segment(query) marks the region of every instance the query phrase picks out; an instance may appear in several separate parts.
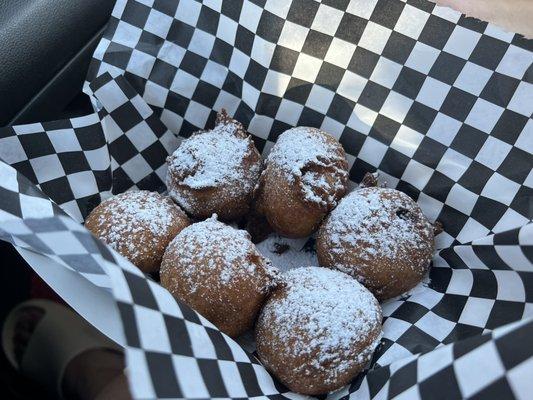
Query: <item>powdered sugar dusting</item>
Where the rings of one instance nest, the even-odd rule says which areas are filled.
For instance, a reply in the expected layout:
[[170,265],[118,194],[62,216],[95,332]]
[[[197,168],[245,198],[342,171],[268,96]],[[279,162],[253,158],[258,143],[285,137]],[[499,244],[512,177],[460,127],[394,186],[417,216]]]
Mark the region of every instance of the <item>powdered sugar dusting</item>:
[[106,211],[99,214],[96,223],[101,238],[113,248],[118,251],[121,246],[127,248],[128,254],[134,258],[138,256],[143,252],[143,248],[130,239],[136,234],[149,230],[155,236],[166,235],[173,223],[172,211],[178,207],[169,200],[156,193],[147,191],[130,191],[115,196],[102,202],[101,207]]
[[[274,332],[273,339],[276,343],[265,344],[277,346],[289,359],[302,358],[307,361],[296,368],[298,373],[309,374],[318,370],[326,373],[331,381],[350,368],[368,361],[380,339],[376,332],[380,329],[381,313],[378,302],[371,293],[355,280],[344,273],[320,267],[305,267],[291,270],[283,275],[287,284],[285,297],[267,302],[260,317],[260,324],[269,323],[267,329]],[[369,335],[375,335],[370,344],[365,346],[354,357],[354,349],[364,343]]]
[[256,245],[257,250],[264,256],[269,259],[272,263],[279,271],[284,272],[296,268],[311,265],[318,265],[318,261],[315,249],[309,244],[314,243],[314,238],[292,239],[282,237],[276,234],[272,234],[267,238]]
[[[334,253],[343,253],[347,248],[358,248],[363,258],[370,261],[376,257],[387,257],[392,259],[402,254],[408,254],[410,249],[428,246],[428,239],[432,234],[432,226],[423,216],[415,202],[403,193],[392,189],[370,187],[356,190],[346,196],[332,212],[323,226],[324,234],[330,242],[330,251]],[[335,265],[338,269],[343,270],[343,265]],[[354,266],[349,266],[347,271],[352,270]]]
[[[298,182],[307,201],[329,208],[335,204],[339,193],[344,193],[347,177],[347,165],[341,145],[330,137],[329,141],[325,133],[315,128],[305,127],[297,127],[288,130],[281,134],[267,159],[267,163],[273,163],[288,174],[289,182]],[[326,179],[325,171],[329,172],[330,179]]]
[[251,175],[260,175],[260,165],[254,164],[247,168],[243,168],[244,160],[250,152],[251,139],[237,134],[242,127],[237,122],[218,123],[212,130],[200,132],[185,140],[169,159],[169,168],[180,184],[193,189],[202,189],[224,185],[234,182],[243,183],[245,191],[252,191],[255,184],[255,180],[246,179]]
[[[272,276],[276,275],[275,271],[270,265],[269,261],[265,259],[257,252],[246,231],[236,229],[218,221],[216,214],[207,220],[193,224],[181,231],[170,244],[167,251],[173,254],[179,261],[180,274],[181,278],[186,280],[193,294],[205,280],[206,275],[218,274],[219,281],[222,286],[230,286],[238,284],[241,278],[255,275],[259,266]],[[161,271],[172,266],[163,262]]]

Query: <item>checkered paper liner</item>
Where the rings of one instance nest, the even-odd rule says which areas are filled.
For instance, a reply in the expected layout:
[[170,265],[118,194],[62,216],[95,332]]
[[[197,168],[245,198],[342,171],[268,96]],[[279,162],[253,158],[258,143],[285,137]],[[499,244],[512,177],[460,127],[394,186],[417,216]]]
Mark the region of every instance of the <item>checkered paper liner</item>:
[[[164,160],[177,147],[178,139],[161,123],[152,110],[121,75],[115,79],[108,74],[104,74],[93,82],[94,98],[101,106],[98,112],[87,116],[65,120],[22,125],[4,128],[0,128],[0,177],[3,182],[0,186],[0,224],[13,219],[29,220],[57,215],[68,215],[79,223],[105,198],[132,188],[165,191],[164,179],[166,172]],[[107,291],[111,291],[111,283],[99,261],[94,259],[92,253],[99,252],[98,248],[92,250],[91,254],[83,255],[75,250],[83,247],[75,237],[69,242],[55,232],[45,238],[20,237],[16,240],[7,234],[2,238],[12,242],[16,247],[42,254]],[[64,251],[55,252],[50,245],[57,240],[68,246]],[[45,225],[40,228],[46,231],[51,228]],[[41,221],[35,220],[35,224],[40,225]]]
[[[131,87],[123,76],[113,78],[108,74],[103,74],[92,83],[95,101],[99,104],[99,111],[87,116],[70,119],[0,128],[0,159],[14,168],[31,181],[72,217],[80,222],[105,198],[132,188],[162,191],[166,190],[164,182],[166,173],[165,158],[178,147],[178,139],[165,127],[146,103]],[[18,217],[30,217],[17,212]]]
[[[85,89],[92,96],[98,112],[91,117],[103,135],[102,147],[108,150],[107,187],[93,186],[92,195],[103,197],[134,187],[162,190],[165,155],[178,145],[173,133],[186,138],[192,131],[212,125],[216,111],[223,107],[249,127],[259,149],[266,155],[280,133],[292,125],[309,125],[322,128],[338,138],[347,151],[352,182],[358,183],[366,172],[379,171],[382,180],[414,197],[430,219],[443,221],[445,232],[437,237],[438,249],[428,283],[419,284],[410,294],[384,304],[384,338],[367,372],[331,398],[474,398],[525,398],[531,391],[533,364],[531,341],[533,306],[533,228],[531,224],[533,127],[532,54],[530,41],[423,0],[307,1],[117,1],[109,27],[95,52]],[[26,198],[1,183],[1,193],[15,193],[0,200],[2,211],[22,217],[1,225],[3,239],[53,257],[76,256],[78,260],[91,258],[109,278],[125,330],[131,389],[135,398],[202,398],[299,397],[277,384],[252,356],[185,305],[175,302],[165,290],[139,273],[134,267],[62,215],[38,220],[12,210],[27,210]],[[84,217],[91,206],[67,208],[67,203],[79,205],[87,195],[63,201],[38,178],[39,158],[62,154],[56,147],[43,154],[25,150],[27,158],[0,155],[72,215]],[[14,126],[7,137],[13,147],[24,146],[24,130]],[[70,166],[60,158],[61,174],[72,188]],[[55,130],[44,125],[37,130],[46,138]],[[60,235],[63,241],[46,241],[49,235]],[[86,265],[63,262],[75,270]],[[71,240],[77,246],[61,248]],[[83,147],[74,157],[84,157]]]
[[[97,114],[87,116],[68,120],[23,125],[0,129],[0,158],[30,180],[74,218],[81,222],[91,209],[102,201],[100,194],[105,195],[111,188],[110,158],[104,134]],[[32,217],[20,212],[15,212],[18,217]]]

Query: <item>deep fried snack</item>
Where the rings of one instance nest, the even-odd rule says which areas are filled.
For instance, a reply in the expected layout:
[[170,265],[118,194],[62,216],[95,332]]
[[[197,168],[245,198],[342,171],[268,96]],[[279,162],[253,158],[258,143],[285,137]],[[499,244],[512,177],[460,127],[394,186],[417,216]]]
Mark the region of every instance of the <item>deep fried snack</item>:
[[307,127],[296,127],[288,130],[280,135],[268,158],[256,192],[256,210],[265,216],[272,228],[282,235],[295,238],[308,236],[318,228],[319,223],[345,193],[348,179],[348,166],[343,148],[334,137],[318,129]]
[[284,274],[285,285],[275,290],[261,311],[256,327],[257,351],[260,359],[267,369],[292,391],[310,395],[326,394],[347,384],[364,368],[380,341],[382,313],[378,302],[371,293],[354,279],[347,275],[338,271],[317,267],[306,267],[291,270]]
[[161,283],[174,297],[183,301],[213,323],[222,331],[232,337],[236,337],[252,327],[262,304],[271,290],[277,283],[277,274],[268,260],[258,253],[247,232],[233,228],[218,221],[214,216],[204,221],[196,223],[183,230],[169,245],[164,255],[160,273]]
[[190,215],[199,219],[209,218],[214,212],[223,220],[232,220],[242,217],[248,212],[254,188],[258,181],[262,167],[262,159],[251,138],[239,122],[229,117],[223,109],[217,116],[215,126],[212,130],[200,131],[185,139],[174,153],[167,158],[168,170],[166,183],[171,197]]
[[317,236],[317,253],[320,265],[337,269],[352,276],[368,288],[378,299],[383,300],[402,294],[417,285],[429,269],[434,249],[434,237],[433,226],[424,215],[418,205],[407,195],[397,190],[377,187],[366,187],[354,191],[341,200],[322,225]]
[[184,228],[190,224],[188,217],[170,198],[163,196],[157,192],[144,191],[129,191],[115,196],[103,202],[92,211],[85,221],[86,228],[130,261],[145,273],[158,272],[164,252],[169,242]]

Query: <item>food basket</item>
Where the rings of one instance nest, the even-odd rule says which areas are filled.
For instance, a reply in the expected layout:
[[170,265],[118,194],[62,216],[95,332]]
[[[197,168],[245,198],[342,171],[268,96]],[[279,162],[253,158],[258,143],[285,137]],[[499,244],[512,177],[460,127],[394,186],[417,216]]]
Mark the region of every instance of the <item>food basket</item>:
[[95,111],[92,115],[66,120],[9,127],[0,129],[0,238],[12,243],[36,272],[70,305],[97,328],[125,347],[131,393],[135,399],[170,398],[304,398],[278,384],[251,354],[132,265],[93,236],[80,223],[101,200],[131,188],[164,191],[165,160],[185,136],[214,124],[215,112],[223,108],[247,127],[260,151],[266,156],[280,133],[296,125],[319,127],[336,137],[347,151],[352,188],[369,172],[378,171],[380,181],[413,197],[431,221],[440,220],[445,230],[436,237],[436,251],[428,279],[403,297],[383,303],[384,336],[369,366],[355,381],[327,398],[382,399],[530,398],[533,388],[533,172],[533,42],[425,0],[325,0],[321,2],[298,0],[118,0],[108,27],[93,56],[84,90],[91,98]]

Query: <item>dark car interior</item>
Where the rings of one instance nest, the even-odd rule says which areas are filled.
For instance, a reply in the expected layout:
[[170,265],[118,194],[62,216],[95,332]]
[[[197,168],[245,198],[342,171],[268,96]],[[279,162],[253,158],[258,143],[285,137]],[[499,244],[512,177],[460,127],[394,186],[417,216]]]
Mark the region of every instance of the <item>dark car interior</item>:
[[[0,4],[0,127],[12,125],[60,119],[83,115],[92,112],[92,107],[87,96],[82,93],[82,88],[91,56],[111,15],[115,0],[5,0]],[[29,297],[31,273],[29,267],[24,268],[24,262],[12,246],[0,240],[1,269],[1,282],[12,282],[1,286],[0,322],[4,319],[7,312],[17,303]],[[2,352],[0,363],[0,392],[4,398],[24,399],[43,398],[42,391],[13,372]]]

